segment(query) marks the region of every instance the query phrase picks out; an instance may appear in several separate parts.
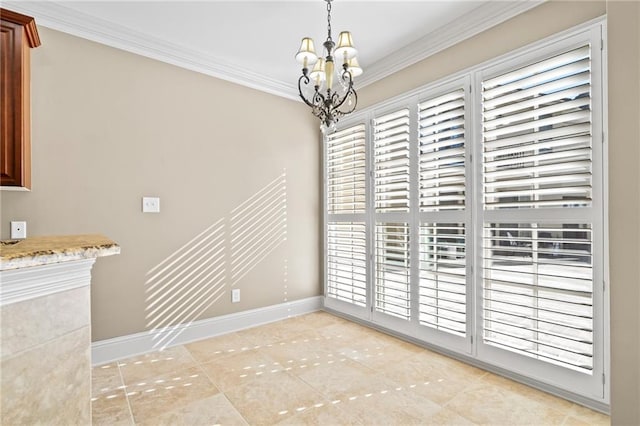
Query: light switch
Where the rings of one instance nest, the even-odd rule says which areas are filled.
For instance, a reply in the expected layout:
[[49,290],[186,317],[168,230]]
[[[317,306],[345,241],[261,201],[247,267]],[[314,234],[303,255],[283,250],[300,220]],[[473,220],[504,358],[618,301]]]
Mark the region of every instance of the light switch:
[[146,213],[159,213],[160,211],[160,198],[158,197],[143,197],[142,200],[142,211]]

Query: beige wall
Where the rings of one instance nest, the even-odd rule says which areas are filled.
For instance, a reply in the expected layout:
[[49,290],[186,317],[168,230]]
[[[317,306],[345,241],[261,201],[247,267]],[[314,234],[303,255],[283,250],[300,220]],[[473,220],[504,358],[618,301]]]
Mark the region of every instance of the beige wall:
[[609,85],[609,144],[610,258],[612,377],[612,423],[616,425],[640,425],[640,115],[640,2],[607,2],[608,31]]
[[[27,220],[29,235],[103,233],[121,244],[121,255],[98,259],[93,271],[92,300],[92,329],[94,341],[142,331],[154,326],[216,316],[321,294],[318,259],[319,196],[314,189],[318,187],[319,161],[318,124],[304,105],[41,27],[42,46],[32,51],[33,184],[31,193],[1,192],[2,238],[9,238],[9,220]],[[141,196],[160,196],[161,214],[141,214]],[[242,302],[231,305],[229,292],[233,282],[241,290]],[[173,306],[168,311],[149,309],[158,305]],[[204,231],[191,245],[179,249]],[[206,261],[198,257],[207,251]],[[205,276],[207,285],[198,283]],[[153,274],[146,274],[158,265]]]
[[567,2],[554,1],[544,4],[470,39],[456,45],[361,90],[359,94],[361,108],[374,104],[480,63],[579,24],[606,14],[608,19],[609,91],[609,175],[610,229],[611,348],[612,354],[611,367],[612,425],[640,425],[640,315],[640,230],[638,225],[640,216],[640,93],[640,35],[638,31],[640,24],[640,3],[615,1]]

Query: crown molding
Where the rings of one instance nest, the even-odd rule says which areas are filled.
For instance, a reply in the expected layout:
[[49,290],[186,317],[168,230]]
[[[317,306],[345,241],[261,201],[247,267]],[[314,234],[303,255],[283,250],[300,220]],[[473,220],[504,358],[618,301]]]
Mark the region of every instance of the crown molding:
[[[72,9],[53,1],[25,2],[10,1],[5,3],[5,7],[35,17],[39,25],[184,68],[292,100],[299,100],[295,84],[274,79],[197,51],[152,37],[131,29]],[[479,7],[464,15],[453,23],[430,33],[367,67],[365,74],[357,80],[359,89],[369,85],[460,42],[541,4],[547,0],[520,0],[516,1],[483,1]]]
[[545,2],[547,0],[520,0],[518,1],[491,1],[483,2],[481,6],[464,15],[444,28],[437,29],[369,66],[367,68],[363,77],[358,78],[358,86],[361,88],[373,83],[414,64],[503,22],[529,10]]
[[4,7],[35,17],[38,25],[76,36],[112,47],[184,68],[289,99],[298,100],[297,90],[293,83],[289,84],[265,76],[213,57],[202,52],[181,46],[152,37],[131,29],[66,7],[54,1],[26,2],[4,2]]

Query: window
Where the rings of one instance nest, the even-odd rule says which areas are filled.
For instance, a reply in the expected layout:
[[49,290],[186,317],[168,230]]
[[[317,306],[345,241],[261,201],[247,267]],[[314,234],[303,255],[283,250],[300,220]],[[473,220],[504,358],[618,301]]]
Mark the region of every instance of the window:
[[533,380],[598,401],[606,400],[602,377],[605,372],[605,308],[603,290],[605,256],[602,118],[601,27],[597,25],[513,54],[358,113],[325,140],[327,271],[325,306]]

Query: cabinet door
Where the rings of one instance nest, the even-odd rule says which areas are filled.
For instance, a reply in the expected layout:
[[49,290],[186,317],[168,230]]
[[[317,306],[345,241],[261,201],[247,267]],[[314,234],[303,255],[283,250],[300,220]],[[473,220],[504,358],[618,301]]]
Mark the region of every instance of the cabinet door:
[[[10,186],[29,187],[29,160],[30,156],[28,144],[28,116],[29,112],[28,105],[23,105],[23,100],[29,98],[24,96],[25,88],[28,96],[28,81],[23,82],[24,67],[23,36],[23,26],[2,20],[1,27],[1,58],[0,62],[1,78],[1,125],[0,178],[1,186]],[[22,125],[26,119],[27,125]]]
[[0,9],[0,116],[0,183],[1,187],[13,187],[30,188],[31,183],[30,120],[30,48],[38,46],[40,42],[33,18],[3,9]]

